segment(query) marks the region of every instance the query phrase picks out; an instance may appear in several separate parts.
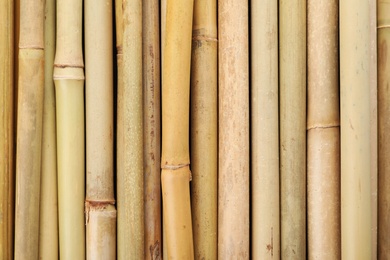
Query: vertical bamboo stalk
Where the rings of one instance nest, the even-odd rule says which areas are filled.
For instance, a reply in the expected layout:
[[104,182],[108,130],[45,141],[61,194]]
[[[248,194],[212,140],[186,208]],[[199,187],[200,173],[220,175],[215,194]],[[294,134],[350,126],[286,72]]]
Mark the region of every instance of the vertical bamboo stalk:
[[58,188],[60,259],[85,259],[85,233],[84,210],[85,186],[84,109],[84,80],[82,46],[82,2],[77,0],[69,1],[57,0],[57,26],[56,51],[53,76],[55,84],[56,100],[57,139],[58,177]]
[[340,259],[341,255],[340,196],[340,127],[339,104],[338,35],[338,1],[314,0],[308,0],[308,7],[308,85],[307,128],[307,176],[308,254],[309,259]]
[[44,86],[44,2],[20,0],[20,27],[19,50],[18,109],[16,169],[16,194],[15,217],[15,259],[38,259],[39,237],[39,208],[41,163],[42,114]]
[[252,78],[251,83],[251,105],[252,113],[251,117],[252,127],[251,141],[252,145],[252,179],[252,256],[256,259],[280,259],[280,217],[279,176],[279,136],[278,79],[278,2],[273,0],[263,1],[258,0],[251,3],[251,72]]
[[280,43],[279,47],[280,89],[280,155],[281,201],[281,255],[282,259],[305,259],[306,255],[306,0],[279,0],[279,37]]
[[249,259],[249,140],[249,68],[248,45],[248,0],[225,1],[219,0],[218,4],[219,74],[219,144],[218,225],[218,259],[234,258]]
[[341,213],[342,237],[342,259],[371,259],[371,219],[370,166],[370,79],[369,66],[370,62],[369,1],[347,1],[340,1],[340,68],[341,130]]
[[143,60],[144,118],[144,177],[145,215],[145,240],[144,259],[161,259],[162,245],[161,207],[160,170],[161,148],[160,144],[161,140],[160,121],[160,67],[159,14],[159,3],[157,0],[151,1],[147,0],[143,0]]
[[53,70],[55,50],[55,1],[46,0],[45,5],[45,80],[44,93],[42,143],[42,159],[41,182],[40,209],[39,255],[39,259],[53,260],[58,259],[59,246],[58,245],[58,221],[57,178],[56,126],[55,121],[55,98],[53,76]]
[[195,259],[217,259],[217,160],[217,59],[217,17],[216,0],[194,0],[194,13],[192,39],[191,95],[191,165],[192,175],[191,196],[192,208],[194,244]]

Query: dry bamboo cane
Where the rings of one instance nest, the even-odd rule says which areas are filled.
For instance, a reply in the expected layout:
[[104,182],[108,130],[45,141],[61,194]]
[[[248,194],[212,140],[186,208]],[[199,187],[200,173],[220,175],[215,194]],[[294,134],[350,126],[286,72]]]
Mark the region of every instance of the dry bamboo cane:
[[194,247],[195,259],[217,259],[217,156],[217,83],[217,20],[216,0],[194,0],[194,13],[192,39],[191,93],[191,166],[192,174],[191,197],[193,223]]
[[218,259],[249,259],[250,255],[249,248],[249,132],[249,74],[248,39],[248,0],[227,1],[219,0],[218,5],[219,73],[219,160],[218,199]]
[[162,170],[163,214],[164,227],[166,233],[167,253],[168,259],[194,259],[190,198],[189,183],[191,176],[189,165],[189,111],[191,43],[193,8],[193,0],[178,1],[172,0],[167,0],[166,5],[165,38],[163,42],[164,57],[163,61],[162,109],[162,153],[161,166]]
[[258,0],[251,3],[251,65],[252,79],[251,83],[252,133],[251,137],[252,149],[252,233],[252,258],[257,259],[280,259],[280,208],[279,185],[279,146],[278,69],[278,2],[273,0],[263,1]]
[[340,259],[341,255],[340,196],[340,127],[339,104],[338,35],[338,0],[329,1],[325,0],[308,0],[308,7],[308,85],[307,128],[307,196],[308,238],[308,259]]
[[145,216],[145,240],[144,259],[161,259],[162,246],[161,227],[161,210],[160,165],[161,154],[160,151],[161,147],[160,114],[160,61],[159,20],[159,1],[143,0],[143,85],[144,95],[143,99],[144,115],[144,182]]
[[19,50],[18,109],[16,169],[16,194],[15,217],[15,259],[38,259],[39,237],[39,208],[40,190],[41,156],[42,119],[44,84],[44,2],[22,0],[20,3],[20,27]]
[[0,215],[2,216],[0,219],[0,259],[13,259],[13,241],[14,191],[14,130],[14,41],[14,1],[10,0],[0,1],[0,65],[1,69],[0,78],[0,157]]
[[86,259],[116,259],[116,210],[114,206],[115,201],[114,197],[113,154],[113,73],[112,44],[112,1],[100,0],[86,0],[84,8],[85,32],[86,98],[86,179],[86,200],[85,204],[86,218]]
[[84,214],[85,180],[84,113],[84,80],[82,48],[82,2],[77,0],[71,1],[57,0],[57,25],[56,52],[54,64],[54,77],[56,96],[57,147],[58,169],[58,188],[60,259],[85,259],[85,229]]
[[369,67],[370,61],[369,1],[347,1],[340,1],[340,78],[341,136],[341,193],[342,259],[371,259],[371,219],[370,166],[370,79]]

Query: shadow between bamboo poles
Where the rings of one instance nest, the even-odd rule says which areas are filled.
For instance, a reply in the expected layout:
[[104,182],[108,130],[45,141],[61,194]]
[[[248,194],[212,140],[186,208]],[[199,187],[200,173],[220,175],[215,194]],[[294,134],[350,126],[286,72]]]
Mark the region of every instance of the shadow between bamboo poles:
[[369,5],[369,1],[345,1],[340,1],[340,87],[341,127],[341,191],[342,259],[371,259],[371,215],[370,168],[370,98],[370,81],[369,64],[370,60]]
[[15,160],[14,151],[15,151],[14,144],[14,33],[14,1],[10,0],[2,0],[0,4],[0,66],[3,70],[0,74],[0,152],[1,156],[0,159],[0,215],[2,216],[0,219],[0,259],[13,259],[13,242],[14,196],[14,164]]
[[228,2],[220,0],[218,4],[218,26],[219,52],[218,56],[219,68],[219,165],[218,194],[218,259],[236,258],[249,259],[249,150],[249,74],[248,39],[248,1],[237,0]]
[[251,137],[252,151],[251,163],[252,167],[252,228],[251,232],[252,246],[252,258],[257,259],[280,259],[280,208],[279,185],[279,119],[278,86],[278,1],[269,1],[252,1],[251,6],[251,104],[252,113],[251,115],[252,133]]

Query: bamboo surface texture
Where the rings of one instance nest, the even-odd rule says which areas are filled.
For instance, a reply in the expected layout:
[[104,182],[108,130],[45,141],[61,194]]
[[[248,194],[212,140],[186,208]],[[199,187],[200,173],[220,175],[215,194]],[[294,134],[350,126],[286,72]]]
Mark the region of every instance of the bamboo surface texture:
[[370,60],[369,1],[340,1],[340,90],[341,130],[341,209],[342,259],[371,259],[371,228],[370,153],[370,77],[369,68]]
[[306,0],[296,0],[292,1],[281,0],[279,3],[279,51],[280,107],[280,160],[281,202],[281,259],[305,259],[306,255]]
[[44,6],[43,2],[34,2],[21,0],[20,5],[20,27],[19,50],[19,72],[18,84],[19,88],[18,97],[17,133],[16,176],[16,194],[15,217],[15,259],[38,259],[39,239],[39,210],[40,192],[41,158],[42,120],[44,85]]
[[340,198],[340,132],[339,99],[338,32],[338,1],[318,1],[308,0],[308,79],[307,134],[307,190],[308,242],[308,259],[340,259],[341,255]]
[[269,1],[259,0],[251,2],[251,73],[252,77],[251,86],[251,106],[252,112],[251,116],[252,128],[251,138],[252,148],[251,166],[252,170],[251,184],[252,190],[252,230],[251,234],[252,244],[252,258],[257,259],[280,259],[280,218],[279,175],[279,128],[278,79],[278,8],[277,1]]
[[218,0],[218,27],[219,51],[218,55],[219,69],[219,151],[218,218],[218,259],[249,259],[250,255],[249,248],[249,123],[249,74],[248,39],[248,1],[243,0],[226,1]]

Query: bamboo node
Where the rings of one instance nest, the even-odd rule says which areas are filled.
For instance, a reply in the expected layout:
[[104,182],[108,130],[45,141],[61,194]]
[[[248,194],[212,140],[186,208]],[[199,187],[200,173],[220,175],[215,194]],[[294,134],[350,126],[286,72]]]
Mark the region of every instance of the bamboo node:
[[206,41],[213,42],[218,42],[218,39],[215,37],[211,37],[204,35],[198,35],[196,36],[195,36],[191,39],[194,41],[204,41],[208,42]]
[[332,128],[336,128],[340,127],[340,124],[338,123],[334,123],[336,124],[322,125],[315,125],[309,126],[307,127],[307,131],[314,129],[323,129]]

